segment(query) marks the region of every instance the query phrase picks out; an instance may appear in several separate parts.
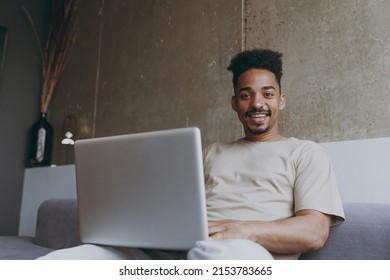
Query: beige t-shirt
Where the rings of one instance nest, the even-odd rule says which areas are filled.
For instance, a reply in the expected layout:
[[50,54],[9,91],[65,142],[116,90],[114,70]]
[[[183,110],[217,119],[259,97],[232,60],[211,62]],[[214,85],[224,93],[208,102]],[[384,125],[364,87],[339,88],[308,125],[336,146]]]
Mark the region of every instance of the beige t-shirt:
[[333,216],[332,225],[338,224],[344,220],[344,213],[333,169],[327,154],[321,146],[313,142],[289,137],[287,140],[272,142],[250,142],[242,139],[231,143],[225,143],[217,142],[210,146],[204,157],[207,206],[209,220],[251,220],[274,221],[294,216],[295,212],[305,209],[313,209]]

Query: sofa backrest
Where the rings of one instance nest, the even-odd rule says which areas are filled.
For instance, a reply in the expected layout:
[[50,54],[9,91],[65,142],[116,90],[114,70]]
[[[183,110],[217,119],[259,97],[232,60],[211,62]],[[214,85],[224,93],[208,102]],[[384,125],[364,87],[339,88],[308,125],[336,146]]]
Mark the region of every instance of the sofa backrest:
[[380,138],[359,140],[322,143],[321,144],[327,151],[334,167],[341,196],[344,203],[353,202],[390,203],[390,137],[385,138]]

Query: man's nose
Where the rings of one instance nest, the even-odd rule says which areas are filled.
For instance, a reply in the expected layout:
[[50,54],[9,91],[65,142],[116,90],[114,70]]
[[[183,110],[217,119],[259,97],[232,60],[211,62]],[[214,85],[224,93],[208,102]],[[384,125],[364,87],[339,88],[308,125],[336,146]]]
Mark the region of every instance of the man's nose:
[[263,95],[261,94],[255,94],[252,96],[251,105],[252,107],[258,109],[264,106],[265,105],[265,101]]

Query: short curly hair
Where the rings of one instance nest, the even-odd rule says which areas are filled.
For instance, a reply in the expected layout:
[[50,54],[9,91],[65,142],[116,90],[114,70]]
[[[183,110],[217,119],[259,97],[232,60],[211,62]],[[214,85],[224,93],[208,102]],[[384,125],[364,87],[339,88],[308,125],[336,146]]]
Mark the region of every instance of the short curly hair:
[[264,69],[272,72],[275,76],[276,80],[281,88],[282,66],[282,53],[275,51],[267,49],[252,49],[254,50],[249,50],[239,53],[231,59],[230,65],[227,69],[233,73],[232,83],[233,81],[234,92],[235,92],[239,76],[246,71],[252,69]]

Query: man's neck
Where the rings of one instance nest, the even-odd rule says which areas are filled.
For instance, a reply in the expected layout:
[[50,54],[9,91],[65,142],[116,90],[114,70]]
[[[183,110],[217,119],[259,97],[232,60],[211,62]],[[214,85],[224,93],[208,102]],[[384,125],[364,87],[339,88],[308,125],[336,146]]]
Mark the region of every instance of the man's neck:
[[252,142],[273,142],[286,140],[288,138],[283,136],[278,133],[265,133],[258,135],[257,135],[246,133],[246,135],[244,138],[244,140]]

